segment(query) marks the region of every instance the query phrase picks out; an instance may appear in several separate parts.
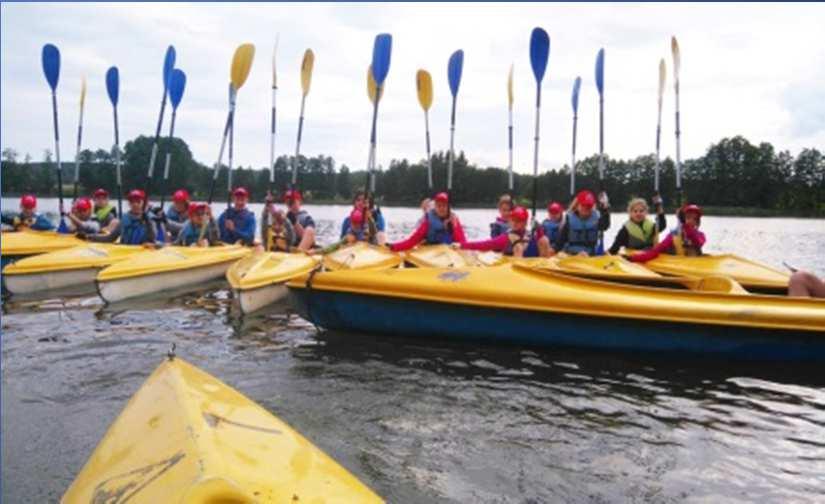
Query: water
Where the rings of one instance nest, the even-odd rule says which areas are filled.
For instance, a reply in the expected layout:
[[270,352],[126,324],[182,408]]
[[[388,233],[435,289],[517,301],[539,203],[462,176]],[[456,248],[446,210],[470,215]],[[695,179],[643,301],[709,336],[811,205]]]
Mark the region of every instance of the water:
[[[174,342],[180,356],[225,381],[282,418],[391,502],[540,502],[581,501],[822,502],[825,498],[825,376],[820,365],[750,364],[572,350],[503,347],[331,332],[321,332],[280,306],[243,320],[233,313],[228,292],[217,282],[201,291],[109,309],[92,296],[5,303],[2,324],[2,496],[4,502],[53,502],[59,499],[108,426]],[[711,252],[732,251],[779,266],[782,261],[825,274],[825,220],[713,218],[702,220]],[[392,240],[411,230],[420,213],[417,209],[385,208]],[[309,206],[326,241],[331,241],[346,208]],[[460,210],[460,215],[471,238],[484,235],[491,210]],[[624,218],[615,215],[614,231]]]

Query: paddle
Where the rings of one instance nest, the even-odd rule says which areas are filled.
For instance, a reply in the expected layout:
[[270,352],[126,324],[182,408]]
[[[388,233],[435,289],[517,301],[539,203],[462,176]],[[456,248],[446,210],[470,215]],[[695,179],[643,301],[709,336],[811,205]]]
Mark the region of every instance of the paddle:
[[[174,137],[174,131],[177,109],[182,99],[186,83],[186,75],[181,69],[174,69],[170,75],[169,86],[169,97],[172,108],[172,112],[170,124],[169,137],[170,142]],[[165,196],[169,191],[168,183],[171,160],[171,144],[170,149],[166,152],[164,170],[164,187],[161,194],[161,201],[160,206],[162,211],[164,206]]]
[[78,188],[80,165],[80,158],[82,135],[82,129],[86,89],[86,80],[83,76],[81,88],[80,105],[76,150],[74,180],[73,199],[77,201],[78,193]]
[[117,67],[113,66],[106,71],[106,86],[108,95],[113,108],[114,134],[115,149],[116,163],[115,161],[118,205],[118,217],[123,218],[122,203],[122,187],[121,164],[121,155],[119,145],[119,132],[117,107],[119,96],[119,72]]
[[146,199],[144,201],[144,210],[148,204],[155,163],[158,150],[158,146],[167,98],[170,77],[173,69],[176,57],[176,53],[174,47],[169,45],[165,54],[162,74],[163,84],[163,91],[159,115],[156,127],[155,134],[150,157],[145,186]]
[[679,205],[684,204],[684,196],[681,184],[681,167],[680,140],[681,132],[680,128],[679,91],[680,51],[677,39],[673,36],[671,42],[671,46],[673,59],[674,79],[675,103],[675,125],[676,147],[676,187],[679,198]]
[[314,64],[314,52],[310,49],[306,49],[303,58],[301,66],[301,76],[302,96],[296,145],[295,155],[293,159],[291,186],[294,189],[297,183],[298,168],[298,164],[304,119],[305,104],[306,98],[309,92]]
[[508,75],[507,87],[508,95],[508,148],[509,152],[508,163],[508,191],[512,194],[514,188],[513,171],[513,104],[514,100],[513,85],[513,73],[514,67],[512,63]]
[[276,39],[273,50],[272,63],[272,98],[271,121],[270,161],[270,189],[274,186],[275,178],[275,152],[276,130],[276,105],[277,83],[276,58],[279,39],[279,35],[276,35]]
[[[598,162],[599,180],[599,191],[604,192],[604,170],[605,166],[604,159],[604,98],[603,94],[604,90],[604,48],[601,48],[597,55],[595,70],[595,78],[597,87],[599,94],[599,158]],[[598,234],[598,241],[596,249],[597,255],[601,255],[604,249],[603,240],[603,231],[600,230]]]
[[[234,113],[230,124],[229,135],[228,159],[227,190],[227,209],[231,208],[232,194],[232,177],[234,153]],[[228,86],[228,93],[229,107],[234,110],[236,105],[236,101],[237,93],[231,81]]]
[[[367,70],[367,93],[371,104],[375,107],[376,101],[379,101],[383,95],[383,88],[379,91],[372,73],[372,65],[370,64]],[[369,153],[367,169],[369,177],[374,171],[376,152],[371,148]],[[375,192],[375,183],[373,178],[372,181],[371,190]]]
[[666,78],[666,69],[665,60],[662,58],[659,65],[659,76],[658,99],[658,112],[656,136],[656,157],[655,170],[654,189],[657,196],[659,195],[660,177],[660,140],[661,128],[662,106],[663,94]]
[[571,199],[575,194],[576,159],[577,122],[577,118],[579,99],[579,95],[581,84],[581,77],[576,76],[574,83],[571,100],[573,112],[573,123],[572,146],[571,172],[570,185],[570,191]]
[[370,205],[372,201],[370,193],[375,191],[375,179],[374,170],[376,154],[377,134],[377,121],[378,107],[383,91],[383,87],[390,67],[392,46],[392,35],[383,33],[375,36],[373,49],[371,69],[370,73],[375,82],[375,98],[370,100],[373,102],[373,113],[370,140],[370,151],[368,163],[368,183],[366,189],[366,200]]
[[[236,49],[233,58],[230,73],[230,86],[233,86],[236,91],[244,84],[250,70],[255,50],[254,45],[250,44],[243,44]],[[208,199],[208,204],[212,204],[215,186],[219,173],[225,147],[233,123],[234,111],[234,100],[231,100],[219,152],[218,160],[215,164]]]
[[536,82],[536,103],[535,126],[534,147],[533,170],[532,213],[535,223],[538,220],[535,219],[537,207],[537,187],[540,129],[541,84],[547,67],[550,49],[550,38],[546,31],[538,27],[532,30],[530,42],[530,55],[531,65]]
[[457,97],[463,69],[464,54],[463,50],[457,50],[450,56],[448,64],[448,79],[452,97],[451,119],[450,138],[450,149],[448,161],[448,166],[447,189],[450,205],[452,204],[451,197],[452,182],[454,155],[454,145],[455,123]]
[[427,160],[428,186],[429,193],[432,193],[433,187],[431,149],[429,128],[428,113],[433,101],[433,92],[432,79],[430,73],[423,69],[419,69],[416,74],[416,85],[418,100],[420,105],[424,111],[425,121],[425,133]]
[[59,144],[59,134],[57,108],[56,91],[59,79],[60,67],[60,53],[57,47],[51,44],[45,44],[42,49],[42,68],[47,81],[51,89],[55,151],[56,166],[58,186],[59,206],[59,210],[61,217],[61,227],[66,225],[63,221],[63,216],[65,215],[63,198],[62,175]]

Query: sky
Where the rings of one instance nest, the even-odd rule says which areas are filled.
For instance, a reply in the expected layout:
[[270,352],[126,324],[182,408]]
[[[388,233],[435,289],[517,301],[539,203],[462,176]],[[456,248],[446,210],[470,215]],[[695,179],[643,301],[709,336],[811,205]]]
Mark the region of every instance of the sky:
[[[110,148],[113,142],[112,110],[105,91],[104,73],[112,64],[119,67],[121,83],[119,111],[121,140],[154,133],[162,94],[162,61],[169,43],[177,48],[176,66],[188,74],[187,86],[177,117],[175,134],[187,142],[197,160],[210,166],[216,161],[226,114],[230,61],[240,43],[255,43],[257,53],[247,82],[239,92],[235,126],[235,164],[262,168],[269,164],[272,57],[277,35],[277,155],[294,154],[301,94],[300,65],[305,48],[315,51],[315,66],[307,102],[301,152],[307,155],[325,154],[353,169],[363,169],[367,162],[372,109],[366,93],[366,74],[376,33],[393,34],[392,60],[378,119],[378,163],[386,167],[392,159],[424,159],[424,114],[416,99],[415,74],[420,67],[432,73],[435,99],[429,117],[433,151],[449,148],[451,96],[447,82],[447,59],[457,48],[465,51],[464,71],[457,100],[455,146],[480,166],[507,166],[507,72],[514,64],[514,170],[524,174],[532,171],[536,83],[528,62],[531,29],[541,25],[551,36],[550,60],[542,88],[539,170],[557,169],[570,161],[572,126],[571,90],[575,76],[582,76],[577,147],[579,159],[598,151],[598,95],[594,81],[594,64],[598,48],[605,48],[605,152],[612,157],[629,158],[654,152],[659,59],[664,58],[668,69],[662,121],[662,156],[675,156],[673,79],[670,37],[677,36],[681,49],[682,158],[697,157],[722,137],[738,135],[796,153],[807,147],[825,148],[825,47],[822,30],[825,4],[504,4],[184,4],[2,3],[1,114],[0,144],[40,161],[46,148],[54,151],[49,90],[41,69],[41,46],[55,43],[63,55],[58,98],[62,159],[74,160],[81,78],[88,78],[83,148]],[[168,134],[169,107],[163,133]]]

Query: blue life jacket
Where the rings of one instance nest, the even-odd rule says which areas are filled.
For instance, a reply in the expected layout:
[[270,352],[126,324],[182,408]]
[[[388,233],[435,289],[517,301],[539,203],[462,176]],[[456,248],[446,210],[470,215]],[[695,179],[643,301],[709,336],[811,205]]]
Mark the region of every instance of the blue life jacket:
[[598,211],[594,209],[590,217],[585,220],[581,219],[575,212],[567,212],[568,234],[568,240],[564,250],[570,254],[577,254],[584,251],[591,255],[596,255],[596,248],[598,241],[598,226],[600,215]]
[[192,225],[191,221],[187,221],[181,230],[178,235],[178,240],[182,240],[182,244],[185,246],[189,246],[193,244],[197,243],[200,237],[200,228]]
[[120,243],[126,245],[140,245],[150,241],[147,235],[144,223],[140,217],[135,217],[131,212],[126,212],[120,222],[121,231],[120,238]]
[[174,204],[170,204],[167,211],[166,210],[166,215],[167,219],[179,223],[183,223],[188,220],[188,216],[186,210],[182,213],[179,212]]
[[[218,224],[221,242],[230,243],[235,243],[240,240],[246,245],[252,245],[255,237],[255,215],[246,208],[239,210],[234,207],[230,207],[222,213],[218,220]],[[232,220],[235,228],[232,232],[226,228],[225,223],[227,219]]]
[[[315,227],[314,219],[304,210],[298,210],[300,211],[296,214],[291,211],[289,211],[286,215],[289,220],[293,225],[300,224],[304,228],[311,227]],[[302,238],[296,230],[292,246],[298,246],[300,243]]]
[[426,238],[426,244],[451,244],[453,240],[452,226],[449,222],[445,223],[437,214],[434,210],[430,210],[427,214],[428,228]]
[[557,240],[563,221],[564,220],[554,221],[550,219],[545,219],[542,223],[542,228],[545,236],[547,236],[551,246],[553,246]]
[[510,228],[509,223],[501,218],[502,217],[497,217],[495,221],[490,224],[490,237],[495,238],[500,235],[508,232]]

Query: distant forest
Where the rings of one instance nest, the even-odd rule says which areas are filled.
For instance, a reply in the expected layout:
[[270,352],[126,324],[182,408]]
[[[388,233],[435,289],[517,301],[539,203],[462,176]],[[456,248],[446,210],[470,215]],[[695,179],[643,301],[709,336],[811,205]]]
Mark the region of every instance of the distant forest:
[[[741,136],[723,139],[709,147],[703,156],[683,162],[683,189],[687,199],[721,212],[746,215],[781,214],[804,216],[825,216],[825,155],[817,149],[805,149],[795,157],[786,151],[777,152],[770,143],[752,144]],[[299,185],[309,202],[348,201],[356,189],[365,186],[366,174],[364,170],[353,171],[345,165],[338,167],[332,157],[320,155],[299,160]],[[184,186],[197,199],[206,200],[213,174],[212,168],[195,161],[186,143],[179,139],[162,139],[151,194],[158,195],[163,186],[162,176],[165,153],[171,150],[172,160],[167,193]],[[465,207],[492,206],[507,186],[507,170],[497,167],[480,167],[470,163],[462,152],[457,154],[454,166],[453,198],[456,205]],[[33,162],[28,154],[23,158],[13,149],[2,150],[2,194],[7,195],[31,192],[43,196],[57,194],[56,174],[50,152],[45,150],[42,161]],[[376,174],[376,193],[378,201],[387,205],[416,205],[427,193],[426,159],[411,161],[391,160],[389,167],[380,167]],[[650,197],[653,192],[655,157],[650,153],[631,160],[607,158],[604,185],[614,207],[620,210],[632,196]],[[87,194],[100,186],[115,193],[114,150],[83,150],[80,157],[80,193]],[[284,190],[291,176],[291,158],[282,155],[276,162],[274,186],[269,183],[269,169],[237,166],[232,173],[233,186],[244,186],[250,189],[253,200],[262,201],[269,188]],[[137,187],[143,188],[153,138],[140,136],[125,144],[123,151],[123,173],[124,191]],[[537,188],[539,207],[544,208],[549,200],[569,201],[569,165],[540,174]],[[591,156],[577,163],[576,188],[599,189],[597,157]],[[661,164],[661,194],[671,209],[676,203],[674,161],[667,157]],[[532,176],[515,173],[515,196],[526,204],[532,199]],[[446,182],[447,153],[437,151],[432,158],[436,190]],[[73,160],[63,162],[64,195],[69,195],[75,167]],[[226,200],[227,172],[224,168],[219,174],[214,200]]]

